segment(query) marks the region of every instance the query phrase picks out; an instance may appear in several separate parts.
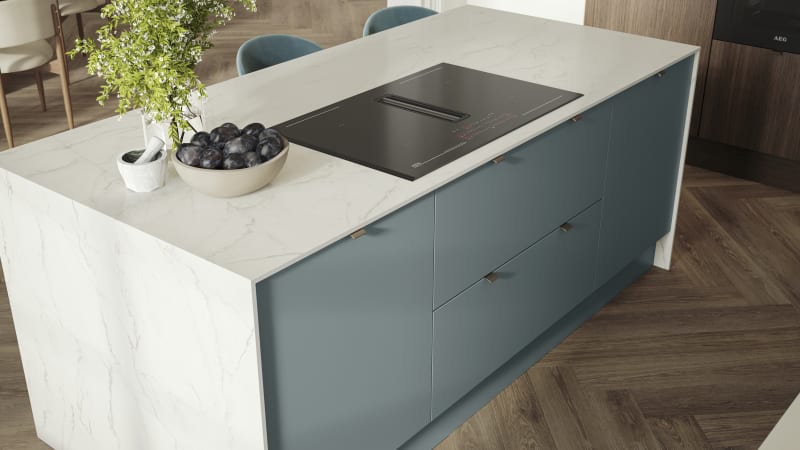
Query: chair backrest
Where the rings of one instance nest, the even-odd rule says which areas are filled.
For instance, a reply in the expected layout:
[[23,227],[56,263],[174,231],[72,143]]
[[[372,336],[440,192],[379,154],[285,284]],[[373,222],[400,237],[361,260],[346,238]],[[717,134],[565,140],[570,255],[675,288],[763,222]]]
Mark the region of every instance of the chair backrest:
[[382,9],[375,12],[367,19],[363,31],[363,36],[367,36],[382,31],[427,17],[437,14],[437,12],[433,10],[417,6],[395,6]]
[[288,35],[263,35],[251,39],[242,44],[238,50],[236,59],[238,72],[240,76],[312,53],[321,50],[320,46],[313,42],[296,36]]
[[50,5],[56,2],[52,0],[2,0],[0,4],[0,48],[11,47],[49,38],[55,35],[54,24]]

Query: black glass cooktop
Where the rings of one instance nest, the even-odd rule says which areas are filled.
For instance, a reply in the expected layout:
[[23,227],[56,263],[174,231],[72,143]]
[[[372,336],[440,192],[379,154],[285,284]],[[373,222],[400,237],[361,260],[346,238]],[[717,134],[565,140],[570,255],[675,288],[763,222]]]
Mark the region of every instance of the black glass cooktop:
[[582,96],[575,93],[454,65],[442,63],[280,124],[276,128],[292,142],[410,180],[414,180]]

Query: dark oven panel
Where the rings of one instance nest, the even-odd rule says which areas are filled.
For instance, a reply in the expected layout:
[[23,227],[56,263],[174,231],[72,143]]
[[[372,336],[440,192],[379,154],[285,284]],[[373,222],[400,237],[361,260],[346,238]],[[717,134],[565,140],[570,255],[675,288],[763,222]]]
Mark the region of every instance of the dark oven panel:
[[775,50],[783,52],[800,53],[800,0],[718,0],[715,20],[714,39]]

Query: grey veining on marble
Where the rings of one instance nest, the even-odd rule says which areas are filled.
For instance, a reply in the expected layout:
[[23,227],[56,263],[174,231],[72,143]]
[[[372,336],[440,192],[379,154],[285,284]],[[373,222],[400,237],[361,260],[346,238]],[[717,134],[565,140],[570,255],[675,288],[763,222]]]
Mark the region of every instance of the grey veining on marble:
[[195,192],[179,180],[171,167],[166,187],[149,195],[126,192],[113,163],[118,153],[141,145],[141,124],[135,114],[91,124],[0,154],[0,168],[41,186],[248,279],[258,281],[416,199],[697,51],[697,47],[468,6],[339,46],[210,87],[206,108],[211,126],[230,120],[241,125],[255,121],[272,125],[443,61],[581,93],[585,96],[416,181],[411,182],[294,145],[284,169],[270,186],[253,194],[233,199],[217,199]]
[[0,254],[37,434],[45,442],[58,450],[115,449],[265,449],[259,357],[251,281],[190,254],[34,184],[22,182],[16,175],[0,172]]

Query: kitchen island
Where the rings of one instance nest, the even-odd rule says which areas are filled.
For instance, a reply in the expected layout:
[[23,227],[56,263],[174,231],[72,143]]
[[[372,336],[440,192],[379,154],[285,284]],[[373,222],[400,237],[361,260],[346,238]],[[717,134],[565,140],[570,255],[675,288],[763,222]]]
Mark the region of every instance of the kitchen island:
[[[142,145],[139,118],[108,119],[0,154],[0,251],[38,436],[54,448],[198,449],[431,447],[650,265],[668,268],[698,48],[474,7],[464,7],[210,87],[207,123],[278,123],[441,62],[446,62],[580,93],[584,96],[413,182],[294,145],[282,172],[268,188],[240,198],[218,200],[193,191],[170,172],[166,187],[146,195],[126,191],[113,162],[119,152]],[[487,310],[483,297],[499,298],[499,307]]]

